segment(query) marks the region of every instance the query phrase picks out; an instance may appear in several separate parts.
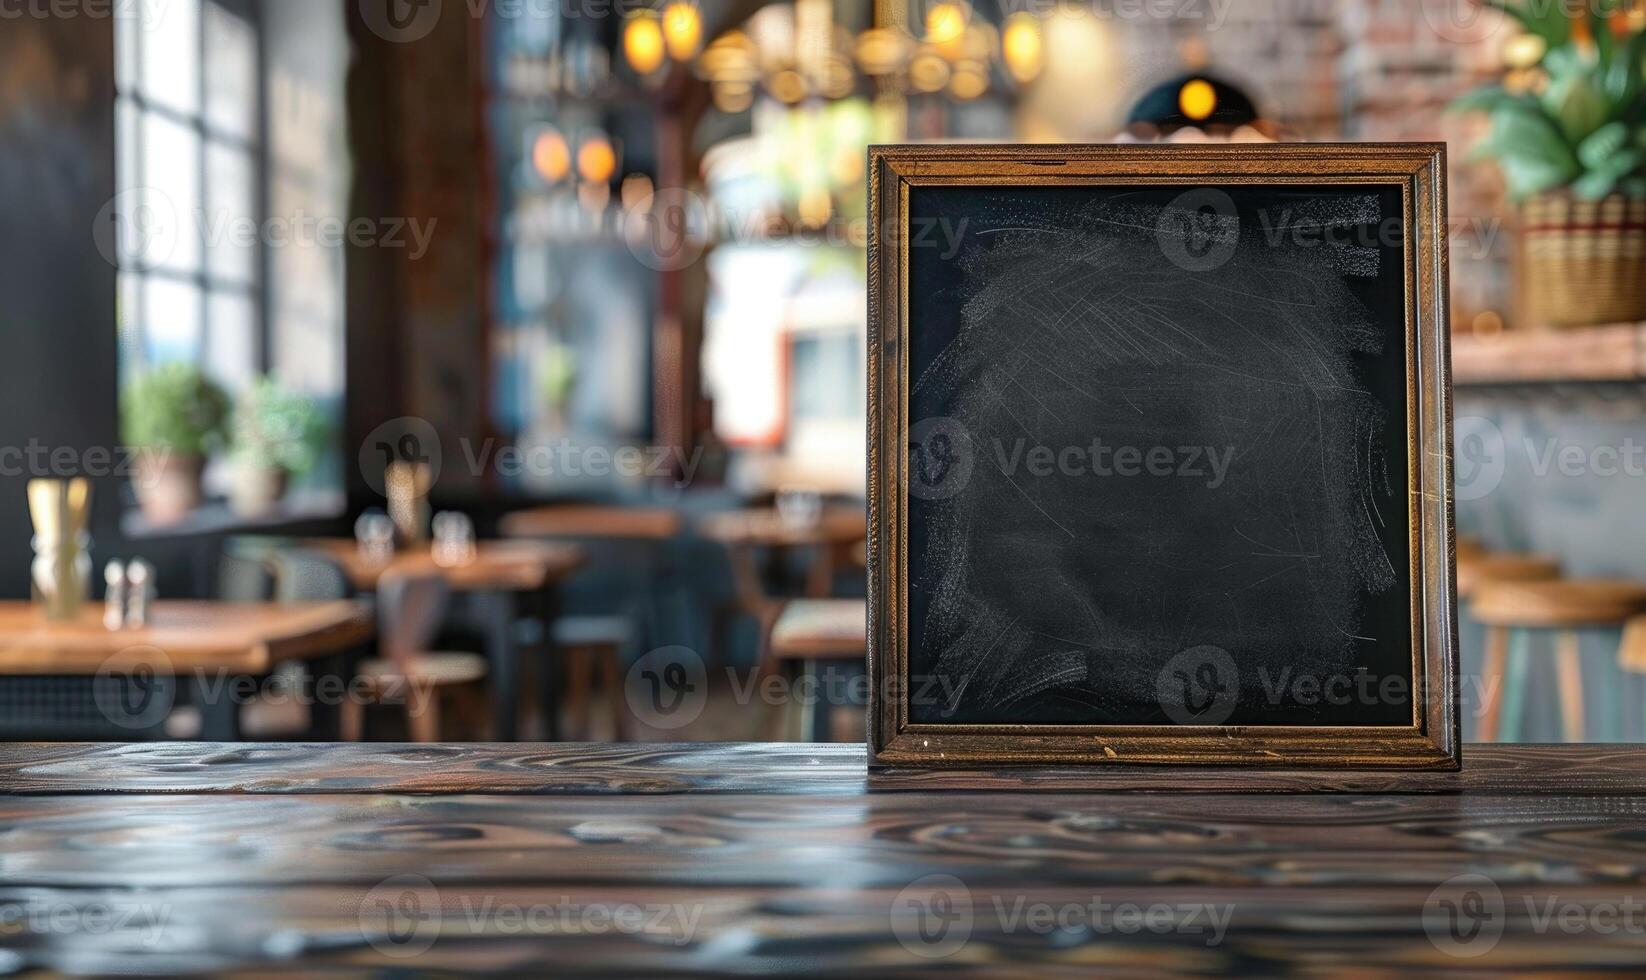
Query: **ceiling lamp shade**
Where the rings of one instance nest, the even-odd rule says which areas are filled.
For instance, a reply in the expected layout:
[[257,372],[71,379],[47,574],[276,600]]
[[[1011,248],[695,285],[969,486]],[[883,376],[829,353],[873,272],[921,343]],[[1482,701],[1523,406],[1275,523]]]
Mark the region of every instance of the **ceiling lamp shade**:
[[1137,100],[1128,116],[1128,127],[1152,129],[1165,136],[1185,127],[1233,130],[1259,122],[1260,118],[1253,102],[1241,89],[1214,77],[1198,73],[1178,77],[1154,87]]

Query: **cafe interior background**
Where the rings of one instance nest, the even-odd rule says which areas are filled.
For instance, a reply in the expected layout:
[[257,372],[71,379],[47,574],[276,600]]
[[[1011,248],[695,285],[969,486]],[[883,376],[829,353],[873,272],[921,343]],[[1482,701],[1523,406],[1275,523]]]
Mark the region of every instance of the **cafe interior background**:
[[[951,0],[637,1],[124,0],[111,4],[16,5],[0,28],[0,465],[0,598],[12,600],[0,649],[0,738],[861,739],[862,712],[850,704],[863,669],[865,352],[865,146],[898,141],[1444,140],[1448,145],[1465,737],[1510,740],[1639,740],[1646,736],[1646,664],[1631,662],[1629,611],[1570,629],[1519,604],[1476,617],[1471,594],[1502,580],[1611,579],[1626,597],[1646,585],[1646,298],[1640,2],[1590,16],[1514,19],[1460,0],[1099,0],[1078,4]],[[20,615],[65,537],[86,545],[84,629],[103,630],[105,587],[129,593],[114,616],[146,618],[156,646],[250,628],[212,618],[222,600],[306,604],[372,599],[377,633],[344,650],[285,636],[240,693],[136,671],[53,673],[38,621]],[[392,693],[404,681],[425,682],[438,713],[420,723]],[[349,681],[353,711],[301,695],[322,675]],[[165,710],[135,719],[107,707],[145,683]],[[29,490],[30,478],[85,478],[90,507],[68,483]],[[1598,58],[1634,65],[1604,77]]]

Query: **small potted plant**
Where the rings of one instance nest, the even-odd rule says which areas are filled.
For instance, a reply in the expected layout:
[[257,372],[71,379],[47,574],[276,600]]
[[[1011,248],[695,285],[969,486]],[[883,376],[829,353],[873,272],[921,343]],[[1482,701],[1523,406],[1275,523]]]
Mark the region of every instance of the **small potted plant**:
[[1572,326],[1646,319],[1646,75],[1646,30],[1637,19],[1615,11],[1620,3],[1596,0],[1587,4],[1491,3],[1518,21],[1527,33],[1506,47],[1511,69],[1502,80],[1459,97],[1453,108],[1488,113],[1491,128],[1473,155],[1495,160],[1502,171],[1509,196],[1520,208],[1523,263],[1520,270],[1537,319],[1553,326]]
[[191,364],[174,362],[149,368],[124,387],[121,412],[123,439],[135,452],[134,485],[140,507],[149,520],[158,525],[176,524],[197,507],[201,499],[201,477],[207,457],[222,447],[229,411],[229,397]]
[[266,377],[253,383],[241,397],[235,411],[231,451],[233,469],[230,500],[233,511],[242,517],[262,517],[271,512],[284,494],[290,477],[308,472],[314,465],[326,433],[325,421],[312,399],[289,389]]

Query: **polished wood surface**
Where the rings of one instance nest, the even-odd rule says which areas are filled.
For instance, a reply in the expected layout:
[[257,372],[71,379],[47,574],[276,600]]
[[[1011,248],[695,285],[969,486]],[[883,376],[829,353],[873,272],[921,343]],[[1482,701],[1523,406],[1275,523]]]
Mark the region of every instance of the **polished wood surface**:
[[[13,746],[0,753],[0,788],[23,794],[0,798],[0,904],[52,912],[14,917],[0,959],[9,970],[170,973],[237,969],[540,971],[579,976],[835,975],[1157,976],[1174,971],[1206,975],[1417,975],[1452,966],[1478,972],[1634,971],[1646,957],[1646,934],[1621,924],[1646,878],[1646,750],[1635,746],[1469,747],[1464,772],[1414,777],[1435,792],[1240,793],[1241,778],[1272,789],[1278,773],[1134,773],[1142,792],[1112,792],[1112,771],[1087,773],[1087,784],[1037,785],[1025,771],[890,779],[868,776],[861,746],[725,745],[683,746]],[[1095,904],[1163,909],[1156,926],[1095,927],[1081,917]],[[1448,931],[1462,887],[1489,883],[1482,930]],[[1293,773],[1297,786],[1342,787],[1355,773]],[[928,913],[958,908],[971,912],[951,938]],[[1038,906],[1070,911],[1069,921],[1039,926]],[[612,912],[639,907],[631,928],[613,928]],[[1366,790],[1392,777],[1366,772]]]
[[1472,617],[1487,625],[1517,628],[1573,628],[1591,626],[1621,626],[1632,616],[1646,611],[1646,583],[1604,580],[1564,580],[1515,582],[1497,581],[1484,583],[1477,589],[1470,606]]
[[583,551],[573,544],[543,541],[478,541],[475,560],[464,564],[452,566],[437,564],[427,546],[398,550],[388,562],[374,561],[363,555],[354,539],[306,539],[301,542],[303,548],[320,553],[337,562],[355,589],[374,591],[381,576],[389,572],[412,575],[440,574],[454,590],[525,592],[538,590],[563,578],[580,567],[584,559]]
[[668,540],[678,535],[683,525],[681,513],[671,508],[586,505],[564,505],[528,509],[508,514],[499,522],[502,533],[510,537],[534,537],[605,538],[639,540]]
[[110,664],[110,658],[129,652],[158,672],[219,668],[258,674],[285,660],[325,656],[357,646],[370,638],[374,629],[368,608],[357,602],[235,603],[208,601],[157,601],[151,621],[145,628],[110,631],[103,625],[101,603],[89,603],[76,622],[48,622],[36,604],[0,600],[0,675],[33,674],[95,674]]
[[830,600],[798,600],[788,603],[778,617],[772,631],[770,645],[771,654],[778,659],[863,659],[867,651],[866,620],[867,613],[865,599],[834,599]]

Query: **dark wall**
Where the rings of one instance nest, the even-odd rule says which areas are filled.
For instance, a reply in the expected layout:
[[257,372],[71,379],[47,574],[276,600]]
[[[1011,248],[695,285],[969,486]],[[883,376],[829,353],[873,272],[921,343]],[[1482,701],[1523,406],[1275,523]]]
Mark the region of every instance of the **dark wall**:
[[[92,229],[114,190],[113,22],[95,17],[23,17],[7,19],[0,33],[0,203],[6,215],[0,226],[0,447],[15,451],[41,447],[71,451],[76,462],[65,468],[46,458],[32,467],[11,450],[0,461],[0,597],[27,597],[31,533],[25,491],[28,476],[77,475],[88,462],[101,469],[99,458],[87,451],[111,452],[117,445],[115,271],[97,248]],[[96,480],[93,530],[102,556],[117,534],[120,481],[111,476]]]

